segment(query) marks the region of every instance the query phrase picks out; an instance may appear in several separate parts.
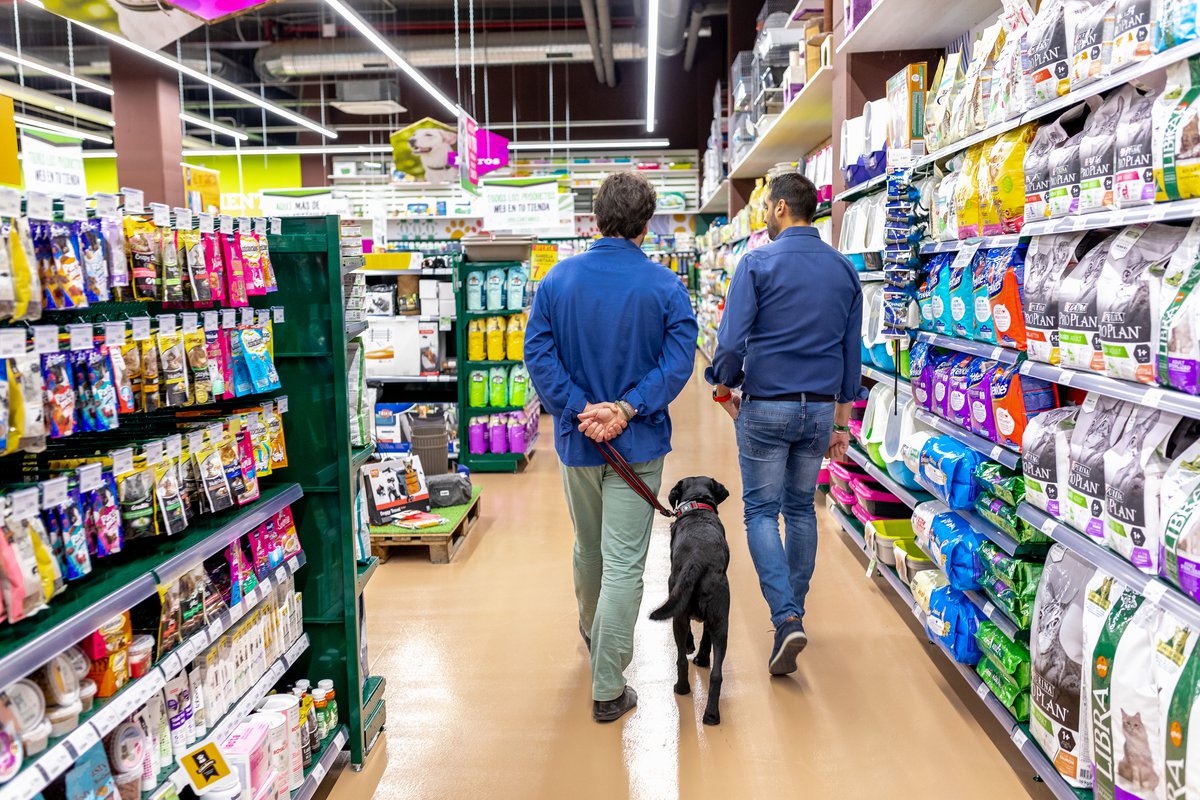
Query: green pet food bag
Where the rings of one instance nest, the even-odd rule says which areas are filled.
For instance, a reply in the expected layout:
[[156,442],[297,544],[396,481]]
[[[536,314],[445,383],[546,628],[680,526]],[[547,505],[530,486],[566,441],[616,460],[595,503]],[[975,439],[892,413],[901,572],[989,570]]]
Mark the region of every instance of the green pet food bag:
[[492,407],[501,407],[509,405],[507,367],[492,367],[488,372],[488,404]]
[[987,686],[1015,717],[1018,722],[1028,721],[1030,712],[1030,695],[1028,691],[1016,689],[1013,685],[1007,682],[1004,675],[989,658],[983,658],[978,662],[976,670]]
[[980,650],[990,658],[1019,685],[1028,687],[1031,679],[1031,658],[1029,649],[1025,644],[1011,639],[992,621],[983,621],[976,632],[976,640]]
[[510,405],[519,406],[523,406],[526,404],[528,381],[529,381],[527,369],[522,364],[518,364],[511,367],[508,380],[508,397]]
[[475,408],[480,408],[485,407],[488,403],[489,386],[488,373],[484,370],[474,370],[469,373],[469,383],[468,392],[470,405]]
[[1025,491],[1024,478],[1017,472],[1008,469],[997,463],[986,461],[980,464],[975,473],[976,482],[985,491],[998,498],[1008,505],[1014,507],[1020,504],[1024,499]]

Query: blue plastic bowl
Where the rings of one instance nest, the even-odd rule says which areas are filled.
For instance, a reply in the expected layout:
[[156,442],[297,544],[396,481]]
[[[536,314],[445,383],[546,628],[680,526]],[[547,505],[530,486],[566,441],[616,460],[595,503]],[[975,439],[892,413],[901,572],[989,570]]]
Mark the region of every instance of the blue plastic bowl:
[[871,347],[871,361],[879,368],[888,372],[895,372],[896,367],[894,359],[891,352],[891,344],[886,342],[877,344]]
[[896,461],[886,463],[886,469],[890,476],[899,484],[910,490],[919,490],[922,488],[916,479],[915,475],[906,465],[902,459]]

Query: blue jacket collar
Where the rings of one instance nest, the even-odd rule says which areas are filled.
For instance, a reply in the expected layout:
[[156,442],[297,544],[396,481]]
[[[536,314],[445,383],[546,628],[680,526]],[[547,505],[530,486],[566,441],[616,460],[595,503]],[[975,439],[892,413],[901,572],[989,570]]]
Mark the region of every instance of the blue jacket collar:
[[785,237],[796,236],[815,236],[819,237],[819,233],[815,227],[810,225],[806,226],[797,225],[789,227],[780,232],[776,238],[778,240]]
[[588,249],[593,250],[599,248],[628,249],[639,253],[643,252],[639,246],[630,240],[619,237],[604,237],[594,241]]

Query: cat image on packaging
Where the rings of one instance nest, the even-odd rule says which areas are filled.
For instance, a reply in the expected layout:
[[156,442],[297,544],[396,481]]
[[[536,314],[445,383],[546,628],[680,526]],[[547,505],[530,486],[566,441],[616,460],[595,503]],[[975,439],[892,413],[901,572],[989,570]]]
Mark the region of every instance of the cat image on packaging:
[[1098,300],[1098,284],[1109,248],[1117,237],[1113,234],[1103,240],[1081,257],[1077,264],[1068,270],[1062,281],[1058,297],[1058,314],[1061,366],[1065,368],[1104,373],[1104,356],[1099,337]]
[[1026,501],[1055,518],[1064,518],[1063,500],[1067,490],[1067,477],[1069,473],[1069,445],[1071,433],[1075,427],[1078,407],[1065,407],[1046,411],[1029,422],[1022,437],[1022,469],[1026,490]]
[[1061,362],[1058,319],[1059,289],[1063,276],[1076,262],[1076,249],[1085,237],[1084,232],[1035,237],[1029,247],[1026,259],[1023,309],[1026,333],[1027,351],[1029,359],[1057,365]]
[[1081,406],[1070,448],[1070,470],[1066,502],[1066,522],[1079,531],[1099,542],[1104,543],[1105,485],[1105,455],[1119,440],[1132,413],[1132,406],[1116,399],[1090,394]]
[[1200,280],[1200,219],[1196,219],[1189,227],[1184,239],[1167,264],[1160,286],[1159,306],[1162,310],[1158,328],[1157,354],[1159,383],[1194,395],[1200,393],[1200,317],[1200,293],[1194,292]]

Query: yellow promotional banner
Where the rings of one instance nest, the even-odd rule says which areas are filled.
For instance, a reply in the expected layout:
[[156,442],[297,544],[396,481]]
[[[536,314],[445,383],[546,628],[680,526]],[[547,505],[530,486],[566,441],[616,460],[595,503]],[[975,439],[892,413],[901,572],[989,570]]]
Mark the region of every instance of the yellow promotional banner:
[[18,156],[17,134],[14,118],[14,104],[11,97],[0,95],[0,185],[8,185],[17,186],[21,184],[21,172]]
[[558,245],[550,243],[538,243],[533,245],[531,257],[531,267],[532,275],[531,280],[538,281],[545,277],[546,273],[558,262]]
[[192,165],[184,164],[183,169],[184,187],[187,200],[187,207],[194,212],[216,214],[221,212],[221,197],[218,171]]

